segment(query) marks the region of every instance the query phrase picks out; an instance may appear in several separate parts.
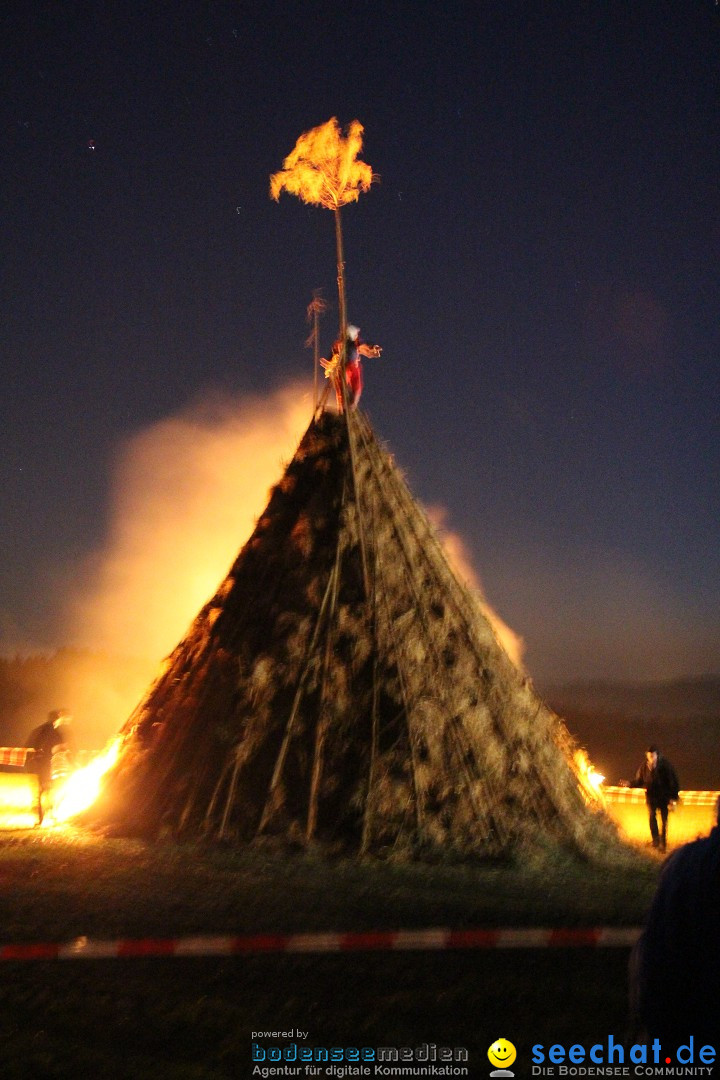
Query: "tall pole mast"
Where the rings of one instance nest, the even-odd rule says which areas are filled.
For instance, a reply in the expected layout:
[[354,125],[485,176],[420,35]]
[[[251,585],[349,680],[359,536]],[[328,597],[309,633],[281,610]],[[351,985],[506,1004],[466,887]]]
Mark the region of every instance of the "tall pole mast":
[[344,363],[345,342],[347,334],[347,321],[344,254],[341,221],[340,206],[334,208],[335,222],[337,269],[337,276],[339,303],[339,329],[343,352],[343,367]]

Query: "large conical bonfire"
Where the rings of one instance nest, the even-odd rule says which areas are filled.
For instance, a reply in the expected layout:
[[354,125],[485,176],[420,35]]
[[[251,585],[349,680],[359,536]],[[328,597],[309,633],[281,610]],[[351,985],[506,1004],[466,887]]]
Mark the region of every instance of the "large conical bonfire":
[[315,416],[252,534],[215,596],[207,603],[122,731],[123,748],[94,810],[95,819],[123,832],[200,836],[239,842],[263,838],[339,851],[403,856],[497,854],[525,845],[557,843],[592,855],[614,835],[606,819],[589,803],[569,733],[503,651],[476,597],[454,576],[430,523],[363,414]]

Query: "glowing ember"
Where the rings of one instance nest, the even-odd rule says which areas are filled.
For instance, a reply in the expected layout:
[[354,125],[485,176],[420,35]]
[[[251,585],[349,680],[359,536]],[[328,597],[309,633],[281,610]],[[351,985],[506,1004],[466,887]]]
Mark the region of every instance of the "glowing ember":
[[57,789],[54,794],[52,810],[46,816],[43,823],[54,824],[66,821],[84,811],[94,803],[101,791],[103,777],[117,760],[123,740],[117,735],[100,754],[89,764],[71,774]]
[[583,749],[578,749],[574,754],[573,758],[577,773],[581,783],[583,794],[588,802],[604,802],[604,795],[602,786],[605,776],[596,770]]

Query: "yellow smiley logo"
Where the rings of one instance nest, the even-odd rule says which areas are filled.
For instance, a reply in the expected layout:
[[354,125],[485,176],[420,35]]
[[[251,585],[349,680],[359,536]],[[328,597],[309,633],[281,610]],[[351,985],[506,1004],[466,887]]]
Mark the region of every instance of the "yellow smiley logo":
[[489,1048],[488,1053],[488,1058],[492,1065],[501,1068],[509,1067],[515,1061],[517,1054],[516,1050],[513,1044],[506,1039],[500,1038],[495,1041]]

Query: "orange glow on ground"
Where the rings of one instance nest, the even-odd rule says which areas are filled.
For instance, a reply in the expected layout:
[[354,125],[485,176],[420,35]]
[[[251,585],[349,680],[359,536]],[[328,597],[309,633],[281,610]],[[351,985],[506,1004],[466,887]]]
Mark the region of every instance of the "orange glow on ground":
[[[668,847],[673,848],[708,834],[715,823],[715,808],[720,791],[680,791],[680,800],[670,812],[668,822]],[[644,790],[609,786],[604,789],[606,811],[618,825],[627,839],[634,843],[644,846],[650,843],[649,823]]]

